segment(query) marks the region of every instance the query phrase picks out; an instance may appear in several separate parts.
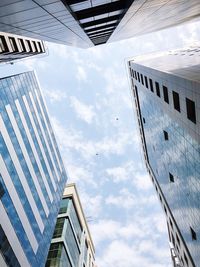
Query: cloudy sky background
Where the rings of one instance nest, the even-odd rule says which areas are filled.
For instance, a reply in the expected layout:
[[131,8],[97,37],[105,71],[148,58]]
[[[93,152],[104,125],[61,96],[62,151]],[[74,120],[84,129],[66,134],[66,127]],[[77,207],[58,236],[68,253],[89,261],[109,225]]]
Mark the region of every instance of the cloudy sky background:
[[49,56],[25,60],[12,65],[6,64],[0,66],[0,72],[2,77],[34,69],[38,76],[61,151],[69,176],[69,182],[76,182],[86,216],[88,220],[96,248],[96,256],[98,267],[170,267],[171,263],[164,215],[153,187],[145,169],[135,115],[131,100],[130,87],[126,67],[127,60],[136,56],[158,51],[182,47],[200,40],[200,23],[196,22],[136,38],[91,48],[86,50],[53,44],[48,44]]

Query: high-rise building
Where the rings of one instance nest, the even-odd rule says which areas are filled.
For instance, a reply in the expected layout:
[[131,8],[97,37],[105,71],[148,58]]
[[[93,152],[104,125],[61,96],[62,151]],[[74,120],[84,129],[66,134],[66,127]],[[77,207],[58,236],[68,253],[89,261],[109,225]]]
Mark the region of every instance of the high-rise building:
[[200,261],[200,188],[200,92],[200,50],[199,46],[141,57],[129,61],[129,65],[132,89],[135,105],[146,166],[156,190],[166,216],[173,262],[174,266],[193,267],[200,267]]
[[24,58],[42,54],[46,53],[45,52],[45,47],[43,42],[39,40],[24,37],[13,34],[9,34],[4,32],[0,32],[0,63],[11,62],[9,61],[19,60]]
[[95,251],[94,246],[88,226],[81,204],[77,190],[75,184],[69,184],[64,191],[63,197],[52,240],[47,260],[45,267],[95,267]]
[[1,31],[17,34],[29,37],[57,43],[71,45],[86,48],[95,45],[121,40],[135,36],[155,31],[199,18],[200,0],[181,1],[173,0],[136,0],[97,0],[24,0],[20,1],[16,0],[1,0],[0,7],[0,25]]
[[51,239],[53,233],[60,204],[61,197],[66,183],[67,177],[50,122],[46,107],[34,72],[24,73],[0,79],[0,183],[0,266],[25,267],[44,267]]
[[11,62],[9,61],[19,60],[28,57],[45,53],[45,47],[43,42],[35,39],[22,37],[17,35],[4,33],[5,32],[0,32],[0,63]]

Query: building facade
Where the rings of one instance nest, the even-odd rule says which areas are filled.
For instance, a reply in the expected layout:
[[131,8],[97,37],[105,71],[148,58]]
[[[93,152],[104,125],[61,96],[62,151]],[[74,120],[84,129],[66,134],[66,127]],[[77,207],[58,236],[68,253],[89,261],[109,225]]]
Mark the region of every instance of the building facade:
[[67,180],[67,176],[64,167],[50,122],[46,107],[34,72],[24,73],[0,79],[0,183],[0,266],[18,267],[44,267],[59,208],[63,190]]
[[141,57],[129,61],[129,65],[132,93],[133,93],[142,144],[146,166],[164,211],[167,221],[167,225],[169,236],[171,253],[174,266],[187,267],[200,267],[200,201],[200,120],[200,50],[199,46],[189,48]]
[[4,33],[5,32],[0,32],[0,63],[10,62],[15,60],[19,60],[28,57],[45,53],[45,47],[43,42],[39,40],[28,38],[22,37],[17,35]]
[[95,267],[95,256],[94,258],[95,251],[93,243],[83,210],[81,204],[75,185],[76,184],[69,184],[64,191],[63,197],[53,236],[47,260],[45,267]]
[[183,1],[169,0],[114,0],[56,0],[2,0],[0,4],[0,25],[1,31],[52,42],[85,48],[109,42],[117,41],[159,30],[186,22],[190,20],[198,19],[199,15],[200,4],[198,0]]
[[194,21],[199,19],[200,2],[197,0],[186,1],[182,0],[179,1],[175,0],[135,0],[130,7],[126,13],[118,26],[110,38],[108,42],[112,42],[129,38],[153,32],[184,23],[190,21]]

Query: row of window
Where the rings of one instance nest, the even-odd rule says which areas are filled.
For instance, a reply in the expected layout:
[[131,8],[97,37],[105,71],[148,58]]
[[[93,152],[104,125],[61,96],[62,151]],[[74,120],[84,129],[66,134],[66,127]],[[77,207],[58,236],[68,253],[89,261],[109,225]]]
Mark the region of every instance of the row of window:
[[[153,183],[155,186],[157,192],[159,196],[159,198],[164,208],[165,213],[167,217],[169,220],[170,225],[172,230],[174,231],[174,227],[172,221],[168,215],[168,213],[165,205],[161,195],[158,191],[158,188],[150,171],[149,172],[149,173],[152,179]],[[168,231],[171,233],[171,239],[174,246],[178,251],[180,255],[180,253],[179,248],[181,244],[180,245],[180,240],[177,234],[176,233],[176,237],[177,243],[175,241],[175,239],[171,231]],[[197,235],[193,228],[191,226],[190,229],[191,237],[193,241],[197,240]],[[174,177],[169,171],[169,176],[170,182],[174,182]],[[188,259],[184,251],[183,256],[184,254],[184,260],[187,265],[189,264]],[[181,256],[181,260],[183,263],[183,259]],[[168,229],[169,230],[169,226],[167,221]],[[177,244],[178,244],[178,246],[176,245]]]
[[[171,235],[171,239],[174,246],[177,250],[180,256],[180,249],[179,251],[180,244],[180,240],[177,234],[176,233],[176,238],[178,245],[176,244],[174,236],[170,230],[169,231],[169,226],[167,221],[168,230]],[[165,213],[169,220],[170,225],[172,230],[174,231],[174,227],[172,222],[170,218],[167,215],[167,210],[165,204],[164,204],[161,196],[159,193],[159,198],[160,200],[163,205]],[[191,234],[192,236],[192,240],[196,240],[196,234],[194,230],[190,227]],[[185,253],[186,252],[183,252],[184,256],[184,260],[188,267],[188,259]],[[156,188],[157,193],[158,191],[158,189],[156,185],[155,184]],[[183,260],[181,256],[181,260],[183,263]]]
[[[19,38],[12,37],[8,37],[9,43],[12,49],[12,52],[27,52],[42,53],[43,51],[42,45],[40,41],[30,40]],[[6,42],[6,38],[2,35],[0,35],[0,53],[10,52],[8,48],[8,43]],[[19,51],[19,47],[20,49],[22,51]]]
[[[72,260],[74,264],[74,266],[78,266],[79,258],[81,253],[79,247],[75,238],[75,234],[72,228],[72,226],[69,220],[69,218],[67,218],[61,217],[63,218],[58,218],[53,236],[53,238],[57,238],[61,237],[63,233],[64,225],[66,222],[66,227],[64,237],[66,243]],[[53,243],[50,248],[46,265],[46,267],[55,267],[61,264],[61,256],[60,252],[58,255],[57,251],[58,252],[57,246],[60,245],[64,246],[60,243]],[[83,265],[87,264],[88,250],[88,245],[86,240],[85,239],[85,244],[83,254],[84,252],[84,261]],[[64,255],[66,259],[65,260],[64,262],[70,262],[67,251],[65,251]],[[89,253],[89,266],[93,266],[91,255]],[[56,246],[56,250],[55,252],[53,246],[55,245]],[[71,266],[71,265],[72,264],[68,265]]]
[[[132,77],[134,78],[148,89],[150,89],[152,93],[153,91],[154,93],[154,84],[152,79],[150,77],[148,80],[147,76],[144,76],[138,72],[135,71],[131,69]],[[187,118],[191,121],[196,124],[196,112],[195,103],[193,100],[186,98],[185,97],[186,102],[186,106]],[[172,96],[174,109],[179,112],[181,112],[180,102],[180,98],[178,93],[174,91],[172,91]],[[162,87],[163,93],[163,97],[165,102],[169,104],[169,96],[168,89],[167,87],[163,85]],[[160,88],[159,82],[155,81],[155,91],[157,96],[160,97],[161,97]]]
[[[180,240],[177,234],[176,235],[177,244],[175,241],[175,239],[172,233],[171,232],[171,236],[172,242],[174,246],[177,250],[180,255],[180,249],[179,251],[180,244]],[[191,237],[193,241],[197,240],[197,235],[193,228],[191,226],[190,229]],[[174,183],[174,178],[173,173],[172,175],[169,171],[169,178],[170,182]],[[188,267],[188,259],[185,253],[185,252],[183,253],[184,257],[184,261],[187,265]],[[171,219],[169,218],[170,225],[173,231],[174,231],[174,229]],[[166,215],[167,213],[167,211],[165,206],[164,208]],[[181,260],[183,263],[183,259],[181,256]]]
[[[180,248],[179,250],[180,244],[180,240],[177,234],[176,235],[176,242],[174,236],[172,232],[173,231],[169,231],[171,238],[171,242],[172,240],[173,245],[176,249],[178,251],[179,257],[183,265],[184,265],[184,261],[186,265],[189,266],[188,264],[189,264],[188,258],[187,257],[184,251],[183,254],[183,258],[180,254]],[[170,219],[170,224],[172,227],[172,223]],[[168,228],[169,230],[169,225]]]

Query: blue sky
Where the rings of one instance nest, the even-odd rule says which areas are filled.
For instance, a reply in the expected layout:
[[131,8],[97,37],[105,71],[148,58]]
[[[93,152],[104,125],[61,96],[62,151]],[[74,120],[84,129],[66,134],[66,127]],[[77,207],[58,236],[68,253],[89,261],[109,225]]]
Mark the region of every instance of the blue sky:
[[157,51],[181,47],[200,39],[200,24],[196,22],[148,35],[84,50],[77,48],[52,44],[48,44],[48,50],[49,56],[39,57],[18,62],[13,65],[5,64],[0,66],[1,77],[33,69],[36,71],[48,108],[51,119],[69,176],[69,182],[76,182],[85,213],[89,223],[96,249],[97,267],[170,267],[171,263],[164,215],[153,187],[145,169],[135,115],[131,100],[130,88],[126,68],[126,61],[135,56]]

